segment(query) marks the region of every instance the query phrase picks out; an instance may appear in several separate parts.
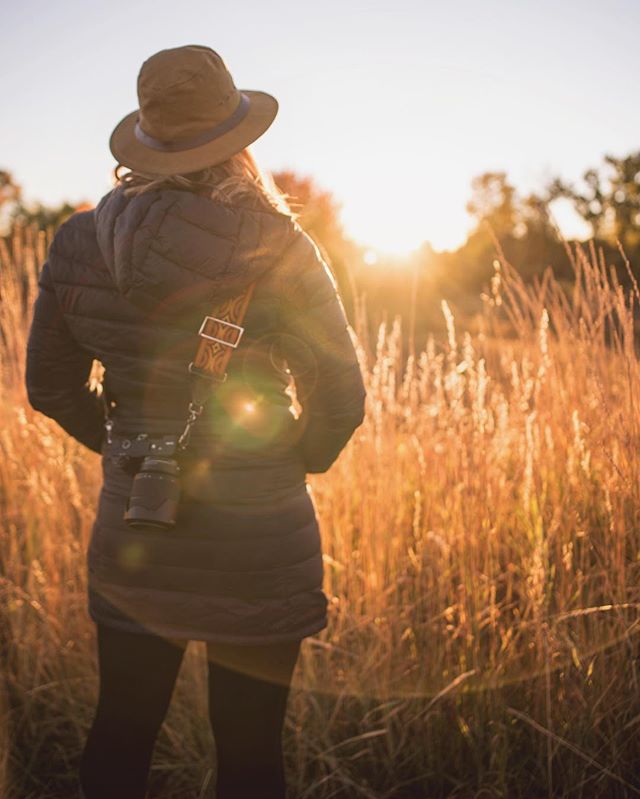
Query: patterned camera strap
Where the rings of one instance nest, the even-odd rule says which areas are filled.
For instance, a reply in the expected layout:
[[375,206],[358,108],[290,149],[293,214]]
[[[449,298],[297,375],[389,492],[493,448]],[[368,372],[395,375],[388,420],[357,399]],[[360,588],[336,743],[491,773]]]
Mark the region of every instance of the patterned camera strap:
[[199,341],[192,367],[194,373],[220,381],[225,380],[228,363],[234,350],[237,346],[243,332],[242,324],[256,283],[252,281],[241,293],[227,299],[213,309],[212,315],[205,318],[199,333]]

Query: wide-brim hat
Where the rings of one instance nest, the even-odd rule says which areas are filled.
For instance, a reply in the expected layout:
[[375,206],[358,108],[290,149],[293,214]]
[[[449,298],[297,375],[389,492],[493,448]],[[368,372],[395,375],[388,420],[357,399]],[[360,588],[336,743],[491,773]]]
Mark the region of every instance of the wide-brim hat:
[[139,72],[137,84],[139,108],[125,116],[112,131],[109,144],[111,152],[119,163],[135,171],[161,175],[188,173],[221,163],[254,142],[269,128],[278,111],[278,101],[266,92],[255,90],[238,90],[222,58],[210,48],[196,44],[159,51],[144,62]]

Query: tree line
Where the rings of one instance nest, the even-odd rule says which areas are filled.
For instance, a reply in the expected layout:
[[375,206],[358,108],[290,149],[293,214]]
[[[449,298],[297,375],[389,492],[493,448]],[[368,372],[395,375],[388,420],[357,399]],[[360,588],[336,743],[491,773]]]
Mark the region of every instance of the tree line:
[[[471,316],[478,307],[480,295],[492,278],[497,245],[526,280],[536,280],[550,266],[558,278],[570,284],[573,277],[567,246],[552,216],[555,201],[568,201],[590,231],[592,240],[609,265],[616,270],[623,286],[630,281],[620,248],[633,266],[640,263],[640,150],[623,157],[605,155],[599,166],[587,169],[578,185],[555,178],[539,193],[520,194],[505,172],[486,172],[473,179],[467,209],[475,223],[464,244],[454,251],[436,252],[426,243],[400,264],[382,263],[371,269],[363,260],[364,248],[350,239],[340,220],[340,203],[313,178],[287,170],[272,175],[279,188],[286,193],[302,227],[315,239],[334,271],[349,317],[354,317],[356,295],[364,299],[372,326],[376,326],[382,318],[413,313],[420,334],[441,325],[440,302],[444,298],[461,313]],[[41,228],[54,228],[79,208],[66,202],[56,207],[24,203],[22,190],[8,170],[0,170],[0,222],[9,234],[13,225],[34,224]]]

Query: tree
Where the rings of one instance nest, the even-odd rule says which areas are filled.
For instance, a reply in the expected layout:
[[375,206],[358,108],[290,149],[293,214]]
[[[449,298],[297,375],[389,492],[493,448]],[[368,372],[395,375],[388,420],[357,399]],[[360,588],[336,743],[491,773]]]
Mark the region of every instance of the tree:
[[15,182],[11,173],[5,170],[0,170],[0,209],[8,203],[15,203],[19,201],[21,197],[21,187]]
[[562,275],[569,267],[558,266],[566,260],[557,234],[550,220],[548,206],[549,198],[532,193],[524,197],[518,194],[505,172],[487,172],[474,178],[471,185],[472,195],[466,209],[478,222],[458,252],[442,255],[442,286],[449,297],[467,297],[477,295],[489,282],[493,274],[493,262],[496,256],[496,239],[507,260],[517,265],[525,279],[530,280],[542,274],[547,265],[553,263]]
[[603,166],[587,170],[583,176],[583,186],[579,189],[572,184],[558,179],[554,180],[549,188],[549,193],[552,198],[565,197],[571,201],[579,215],[590,225],[595,239],[613,244],[619,240],[629,255],[634,254],[640,250],[640,150],[625,157],[619,158],[605,154]]
[[471,186],[472,190],[472,196],[466,207],[468,212],[475,217],[479,225],[484,222],[488,223],[498,237],[505,235],[513,235],[517,233],[520,221],[515,188],[509,183],[505,172],[487,172],[473,178]]
[[35,203],[24,203],[21,186],[16,183],[11,173],[6,170],[0,170],[0,229],[4,229],[4,233],[9,233],[15,224],[27,225],[34,224],[41,229],[56,228],[75,212],[89,209],[93,206],[85,202],[75,206],[65,201],[57,206],[46,206],[39,202]]
[[298,221],[301,226],[314,240],[334,272],[347,312],[351,313],[353,305],[352,278],[348,261],[353,260],[357,249],[354,244],[345,234],[340,218],[340,205],[330,192],[319,187],[312,177],[300,176],[290,170],[274,172],[273,178],[278,188],[286,194],[293,211],[298,215]]
[[10,224],[11,213],[20,201],[21,197],[21,187],[15,182],[11,173],[6,170],[0,170],[0,232],[9,228]]
[[83,204],[76,206],[64,201],[61,205],[54,207],[49,207],[39,203],[27,206],[20,202],[12,215],[13,221],[23,224],[34,224],[43,231],[49,227],[56,228],[77,211],[84,210],[90,206]]

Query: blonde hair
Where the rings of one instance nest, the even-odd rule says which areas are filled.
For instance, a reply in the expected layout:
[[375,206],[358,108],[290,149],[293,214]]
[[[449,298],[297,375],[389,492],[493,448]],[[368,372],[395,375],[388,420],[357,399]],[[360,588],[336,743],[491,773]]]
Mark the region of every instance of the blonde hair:
[[232,204],[247,199],[256,201],[267,209],[273,209],[292,218],[296,216],[289,206],[287,196],[276,185],[271,175],[260,168],[249,148],[245,148],[222,163],[185,174],[162,175],[143,173],[131,170],[121,175],[121,170],[126,168],[119,163],[113,172],[117,186],[123,186],[123,190],[126,195],[135,195],[150,191],[164,188],[185,189],[200,192],[209,189],[211,198]]

